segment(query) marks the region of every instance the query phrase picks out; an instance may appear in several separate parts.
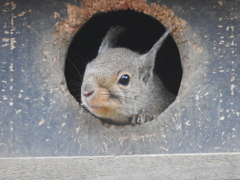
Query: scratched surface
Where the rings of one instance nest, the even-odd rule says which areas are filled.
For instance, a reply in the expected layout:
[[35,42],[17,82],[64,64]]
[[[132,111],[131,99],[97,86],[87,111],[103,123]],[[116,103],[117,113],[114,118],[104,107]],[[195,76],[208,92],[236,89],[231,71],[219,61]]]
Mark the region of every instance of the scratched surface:
[[0,7],[0,36],[0,61],[1,65],[0,74],[0,157],[33,156],[113,155],[146,154],[228,152],[240,152],[240,62],[239,57],[240,51],[238,46],[240,42],[240,7],[237,1],[183,1],[163,0],[160,4],[165,5],[181,18],[187,22],[186,37],[187,41],[179,46],[184,67],[184,72],[181,91],[177,99],[157,120],[138,126],[129,126],[123,127],[102,125],[100,121],[87,114],[81,114],[78,105],[69,95],[62,84],[63,76],[64,56],[66,52],[66,46],[62,45],[53,46],[55,39],[53,35],[56,30],[55,24],[67,18],[67,3],[79,6],[81,3],[73,0],[63,1],[13,1],[1,0]]

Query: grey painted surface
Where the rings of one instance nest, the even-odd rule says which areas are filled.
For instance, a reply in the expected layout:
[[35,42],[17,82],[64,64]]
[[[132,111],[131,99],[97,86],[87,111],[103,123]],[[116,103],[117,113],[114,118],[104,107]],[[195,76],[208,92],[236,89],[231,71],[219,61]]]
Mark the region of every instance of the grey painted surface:
[[[177,99],[157,120],[138,126],[128,126],[124,127],[114,126],[108,127],[89,115],[80,113],[78,104],[72,99],[67,97],[68,93],[62,84],[64,60],[67,46],[62,44],[53,45],[55,39],[53,35],[56,30],[55,24],[67,17],[66,1],[16,1],[10,1],[1,0],[0,22],[1,26],[0,31],[1,38],[0,45],[1,63],[0,76],[0,157],[65,156],[121,155],[146,154],[236,152],[240,152],[240,103],[239,84],[240,64],[239,60],[240,8],[237,1],[220,1],[215,0],[203,1],[161,1],[162,4],[166,4],[169,9],[173,9],[174,13],[187,22],[186,42],[180,45],[184,68],[184,76],[180,93]],[[59,13],[60,17],[54,17],[55,12]],[[71,5],[76,1],[67,1]]]
[[139,179],[146,179],[150,180],[163,179],[163,180],[170,179],[216,179],[240,179],[240,153],[227,154],[215,154],[208,154],[164,155],[124,156],[88,157],[90,156],[82,157],[67,157],[33,158],[12,158],[0,159],[0,179],[3,180],[7,179],[9,180],[22,179],[26,180],[39,179],[70,179],[74,180],[83,179],[102,179],[106,180]]

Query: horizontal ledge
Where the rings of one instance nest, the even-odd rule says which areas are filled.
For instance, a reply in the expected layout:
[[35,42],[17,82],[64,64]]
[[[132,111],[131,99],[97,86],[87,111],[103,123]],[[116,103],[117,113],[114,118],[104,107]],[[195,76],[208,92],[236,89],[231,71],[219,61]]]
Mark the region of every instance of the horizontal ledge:
[[199,179],[240,179],[240,153],[205,153],[203,154],[176,154],[144,155],[114,156],[90,156],[68,157],[41,157],[7,158],[0,158],[0,169],[1,179],[79,179],[130,179]]

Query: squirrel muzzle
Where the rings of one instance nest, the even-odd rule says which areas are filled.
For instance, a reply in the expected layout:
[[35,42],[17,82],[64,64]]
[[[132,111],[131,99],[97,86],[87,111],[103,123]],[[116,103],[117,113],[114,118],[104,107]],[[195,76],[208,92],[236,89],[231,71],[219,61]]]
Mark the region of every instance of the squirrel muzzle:
[[95,83],[93,79],[88,79],[87,81],[83,82],[81,90],[81,99],[84,106],[94,115],[100,118],[111,118],[117,115],[115,111],[117,107],[118,109],[119,103],[111,99],[108,90],[105,88],[101,87],[96,83]]

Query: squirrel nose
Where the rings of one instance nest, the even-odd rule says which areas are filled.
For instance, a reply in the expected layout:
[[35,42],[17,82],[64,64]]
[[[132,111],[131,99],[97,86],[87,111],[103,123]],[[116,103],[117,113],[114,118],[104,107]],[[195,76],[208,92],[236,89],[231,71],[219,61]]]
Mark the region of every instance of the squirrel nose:
[[94,91],[90,91],[92,92],[83,92],[83,95],[86,97],[88,97],[92,95]]
[[89,82],[84,82],[86,83],[83,83],[81,91],[82,91],[82,95],[85,97],[91,97],[89,96],[93,95],[94,91],[94,88],[93,83]]

